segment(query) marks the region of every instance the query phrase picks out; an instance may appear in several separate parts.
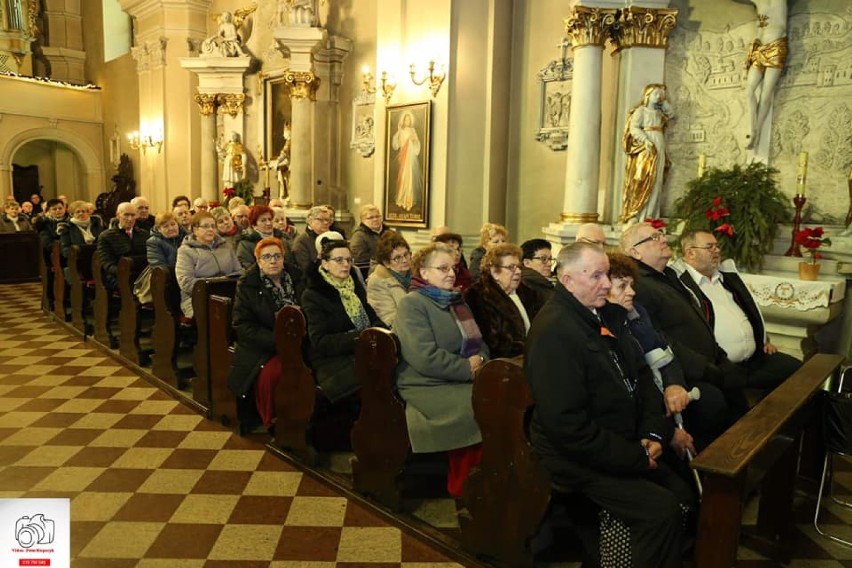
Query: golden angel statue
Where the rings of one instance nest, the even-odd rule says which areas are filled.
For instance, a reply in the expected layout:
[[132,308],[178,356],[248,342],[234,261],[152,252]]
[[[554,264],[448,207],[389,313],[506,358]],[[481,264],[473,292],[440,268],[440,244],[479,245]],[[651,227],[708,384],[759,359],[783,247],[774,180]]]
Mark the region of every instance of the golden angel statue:
[[666,172],[670,164],[666,151],[665,131],[668,121],[674,116],[666,99],[666,87],[662,84],[650,84],[645,87],[641,104],[633,108],[628,115],[623,136],[623,148],[627,155],[623,196],[623,206],[619,222],[624,223],[634,219],[641,221],[647,218],[659,218],[660,214],[661,195]]
[[247,17],[257,9],[256,4],[250,7],[239,9],[233,12],[225,11],[215,17],[218,27],[217,33],[202,42],[201,49],[202,54],[209,56],[230,57],[237,57],[244,55],[243,44],[243,39],[238,32]]

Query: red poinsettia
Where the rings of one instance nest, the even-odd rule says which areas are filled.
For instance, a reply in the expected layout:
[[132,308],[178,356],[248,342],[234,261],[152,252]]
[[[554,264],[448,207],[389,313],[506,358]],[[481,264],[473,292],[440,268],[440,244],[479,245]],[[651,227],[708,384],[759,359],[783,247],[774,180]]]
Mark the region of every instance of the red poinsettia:
[[812,228],[806,228],[800,231],[795,234],[795,242],[800,246],[806,248],[811,257],[811,263],[814,264],[823,256],[816,250],[823,246],[831,246],[831,239],[823,237],[824,231],[823,227],[816,227]]
[[719,235],[725,235],[729,237],[734,237],[735,231],[732,223],[722,222],[724,218],[730,216],[730,212],[728,208],[723,205],[721,196],[717,195],[713,200],[710,208],[705,211],[705,216],[711,225],[716,225],[712,230]]
[[731,224],[725,223],[718,226],[714,229],[715,232],[726,235],[730,237],[734,237],[734,230]]
[[663,219],[657,218],[659,219],[645,218],[643,222],[651,225],[654,229],[659,230],[664,230],[667,225],[666,224]]
[[234,197],[236,193],[235,189],[231,187],[227,187],[229,188],[224,188],[223,193],[223,194],[227,200]]

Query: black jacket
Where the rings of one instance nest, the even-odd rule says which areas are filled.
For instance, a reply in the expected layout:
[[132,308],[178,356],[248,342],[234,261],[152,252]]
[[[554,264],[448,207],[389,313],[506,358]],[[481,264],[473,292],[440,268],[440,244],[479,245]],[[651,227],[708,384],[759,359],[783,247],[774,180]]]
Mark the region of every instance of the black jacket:
[[[75,245],[82,246],[86,244],[82,231],[74,224],[69,220],[66,222],[59,223],[57,227],[57,231],[61,245],[61,250],[62,256],[67,258],[71,247]],[[99,216],[91,216],[89,230],[96,239],[104,230],[103,223]]]
[[[512,357],[523,354],[527,334],[522,317],[515,304],[491,276],[484,276],[465,292],[465,298],[481,331],[484,341],[488,346],[491,358]],[[516,291],[531,323],[541,307],[539,296],[522,282]]]
[[[258,242],[263,239],[262,235],[254,229],[245,232],[240,236],[236,245],[236,253],[241,266],[245,269],[256,264],[256,259],[254,255],[254,251]],[[301,270],[297,268],[298,264],[293,257],[291,240],[281,231],[277,229],[273,229],[273,236],[281,241],[285,248],[285,266],[289,268],[295,268],[301,274]]]
[[[649,458],[639,441],[643,438],[657,439],[666,449],[673,433],[671,421],[665,418],[662,397],[626,328],[626,311],[618,305],[608,303],[598,311],[614,337],[603,334],[601,324],[592,312],[560,285],[533,323],[526,342],[524,369],[535,404],[531,425],[531,439],[556,485],[572,488],[602,473],[612,475],[638,475],[648,471]],[[630,377],[630,389],[624,377]]]
[[[255,264],[246,271],[237,282],[232,318],[232,324],[237,336],[237,345],[228,378],[228,386],[239,396],[243,396],[251,390],[263,365],[276,353],[274,330],[276,314],[274,300],[262,283],[259,267]],[[301,286],[302,277],[298,270],[293,268],[286,268],[293,282],[297,302],[302,292]]]
[[522,283],[536,292],[539,297],[539,301],[543,304],[550,299],[554,292],[555,288],[554,282],[542,275],[538,272],[530,268],[524,267],[522,270]]
[[101,261],[105,285],[113,289],[117,288],[117,274],[119,260],[123,257],[131,257],[137,269],[147,264],[146,242],[149,237],[148,231],[134,227],[132,233],[132,238],[128,237],[124,230],[119,228],[109,229],[100,234],[97,240],[97,252]]
[[[307,321],[310,344],[308,351],[311,366],[316,380],[330,400],[335,401],[357,390],[358,385],[354,367],[354,358],[356,341],[360,333],[355,327],[346,312],[337,290],[325,281],[319,273],[320,267],[315,263],[306,273],[306,288],[302,294],[302,308]],[[387,327],[379,318],[367,301],[365,289],[357,278],[353,276],[356,294],[363,305],[372,326]]]

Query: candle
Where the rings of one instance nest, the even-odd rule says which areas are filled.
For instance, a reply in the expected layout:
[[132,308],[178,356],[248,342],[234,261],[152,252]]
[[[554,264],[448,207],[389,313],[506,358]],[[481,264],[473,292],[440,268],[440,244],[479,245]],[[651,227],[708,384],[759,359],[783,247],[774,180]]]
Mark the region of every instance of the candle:
[[797,179],[797,195],[805,195],[807,171],[808,159],[808,152],[801,152],[799,156],[796,181]]
[[706,167],[706,155],[704,154],[700,154],[699,156],[698,169],[698,176],[699,178],[703,177]]

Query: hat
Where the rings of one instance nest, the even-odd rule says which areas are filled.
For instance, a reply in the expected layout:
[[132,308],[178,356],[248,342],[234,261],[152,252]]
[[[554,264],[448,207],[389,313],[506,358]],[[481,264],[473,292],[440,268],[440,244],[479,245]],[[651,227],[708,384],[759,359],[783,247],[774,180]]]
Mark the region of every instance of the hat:
[[337,231],[327,231],[319,235],[318,235],[315,241],[315,247],[318,255],[322,252],[322,246],[324,242],[329,241],[345,241],[344,237]]

